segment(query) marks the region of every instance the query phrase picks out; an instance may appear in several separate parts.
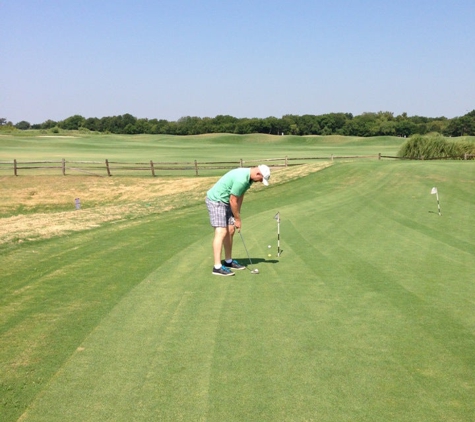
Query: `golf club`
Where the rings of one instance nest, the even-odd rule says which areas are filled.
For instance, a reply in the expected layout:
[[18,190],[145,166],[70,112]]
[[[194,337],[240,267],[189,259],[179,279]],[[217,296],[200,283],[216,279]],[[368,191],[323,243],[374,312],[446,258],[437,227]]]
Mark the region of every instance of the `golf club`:
[[[250,256],[244,241],[242,234],[240,230],[238,230],[239,233],[247,255],[250,265],[254,266],[253,265]],[[251,274],[259,274],[259,270],[257,269],[253,269],[252,271],[249,267],[245,267],[250,270]]]

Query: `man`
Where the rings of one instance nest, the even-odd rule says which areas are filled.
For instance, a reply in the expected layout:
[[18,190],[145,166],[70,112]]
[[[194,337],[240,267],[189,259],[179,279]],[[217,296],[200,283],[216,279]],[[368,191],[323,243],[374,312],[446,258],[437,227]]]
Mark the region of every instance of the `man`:
[[[270,170],[268,166],[264,165],[260,165],[252,168],[238,168],[230,171],[223,176],[207,193],[206,202],[210,218],[210,222],[214,229],[213,249],[214,259],[213,275],[226,276],[235,276],[231,270],[243,270],[245,267],[232,258],[232,252],[233,240],[235,229],[240,230],[242,226],[240,210],[243,202],[244,195],[254,182],[261,182],[266,186],[269,184]],[[224,246],[225,260],[221,263],[221,254]]]

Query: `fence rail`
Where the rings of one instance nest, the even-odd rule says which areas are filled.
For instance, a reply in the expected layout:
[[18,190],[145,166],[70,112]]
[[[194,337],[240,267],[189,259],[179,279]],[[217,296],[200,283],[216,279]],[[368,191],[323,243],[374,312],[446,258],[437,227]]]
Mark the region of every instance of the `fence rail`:
[[423,156],[422,156],[415,158],[410,158],[394,156],[390,156],[380,155],[380,159],[386,158],[390,159],[411,160],[419,160],[423,161],[428,160],[426,161],[432,160],[430,161],[451,160],[471,160],[475,158],[475,154],[469,154],[465,153],[465,154],[458,156],[450,156],[439,158],[427,158]]
[[[111,161],[107,159],[103,161],[71,161],[64,159],[53,161],[49,160],[43,161],[19,161],[15,159],[11,161],[0,161],[0,171],[12,172],[16,177],[25,170],[55,170],[60,169],[63,175],[72,172],[78,172],[101,177],[133,171],[138,172],[147,171],[154,177],[160,172],[177,171],[191,171],[197,176],[206,171],[256,165],[258,163],[265,163],[270,167],[285,167],[299,165],[317,160],[364,159],[406,159],[401,157],[384,155],[380,153],[376,155],[352,155],[340,156],[336,155],[309,157],[289,157],[246,160],[242,159],[230,161],[199,161],[167,162],[150,160],[149,162],[129,162]],[[465,154],[460,157],[450,157],[446,159],[458,159],[469,160],[475,158],[475,154]],[[424,160],[424,156],[417,159]]]

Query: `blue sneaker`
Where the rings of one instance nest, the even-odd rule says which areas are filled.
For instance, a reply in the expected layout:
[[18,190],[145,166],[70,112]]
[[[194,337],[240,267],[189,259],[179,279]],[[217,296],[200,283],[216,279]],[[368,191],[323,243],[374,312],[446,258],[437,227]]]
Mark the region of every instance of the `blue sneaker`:
[[227,267],[228,269],[235,270],[242,270],[246,268],[246,267],[242,265],[236,260],[232,260],[232,262],[230,263],[225,262],[227,261],[223,261],[223,266]]
[[212,275],[227,276],[234,276],[235,274],[226,267],[224,266],[220,267],[222,268],[217,269],[213,267]]

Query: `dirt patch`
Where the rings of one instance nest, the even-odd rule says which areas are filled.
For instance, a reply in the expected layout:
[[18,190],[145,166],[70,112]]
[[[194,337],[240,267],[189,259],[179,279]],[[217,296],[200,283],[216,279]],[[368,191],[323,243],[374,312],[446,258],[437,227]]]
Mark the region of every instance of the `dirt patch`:
[[[0,195],[2,199],[0,213],[6,217],[0,219],[0,244],[50,238],[73,232],[91,229],[109,222],[127,220],[171,210],[203,201],[207,191],[219,177],[181,178],[96,178],[85,176],[38,176],[34,177],[0,177]],[[293,180],[328,167],[332,163],[321,163],[273,169],[271,181],[273,186]],[[76,209],[75,198],[79,198],[81,209]],[[263,185],[257,184],[256,189],[264,189]]]

